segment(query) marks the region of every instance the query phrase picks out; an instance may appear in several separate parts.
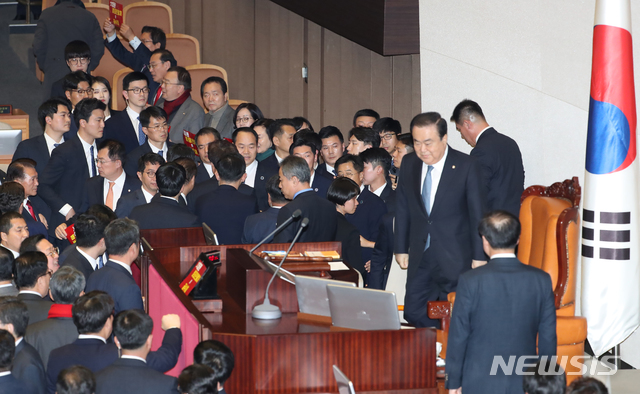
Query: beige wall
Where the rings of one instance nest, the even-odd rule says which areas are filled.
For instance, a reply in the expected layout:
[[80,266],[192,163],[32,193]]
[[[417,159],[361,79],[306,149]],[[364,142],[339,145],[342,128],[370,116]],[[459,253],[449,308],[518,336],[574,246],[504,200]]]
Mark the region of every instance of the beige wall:
[[[267,116],[273,118],[305,115],[317,130],[326,125],[335,125],[345,133],[349,130],[353,115],[358,109],[371,107],[382,115],[397,118],[406,129],[412,116],[420,111],[420,55],[384,57],[339,36],[267,0],[161,0],[172,7],[175,32],[193,35],[200,40],[203,62],[223,66],[228,72],[230,98],[255,102]],[[308,83],[303,82],[301,69],[305,63],[308,67]]]

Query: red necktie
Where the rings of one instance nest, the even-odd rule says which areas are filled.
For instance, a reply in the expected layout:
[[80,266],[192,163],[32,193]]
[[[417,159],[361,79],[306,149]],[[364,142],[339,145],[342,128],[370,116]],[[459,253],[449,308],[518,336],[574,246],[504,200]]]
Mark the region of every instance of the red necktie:
[[37,223],[38,220],[33,209],[32,205],[28,199],[27,198],[26,204],[30,214],[34,219]]
[[154,107],[157,103],[162,94],[162,89],[161,85],[158,89],[158,90],[154,99]]

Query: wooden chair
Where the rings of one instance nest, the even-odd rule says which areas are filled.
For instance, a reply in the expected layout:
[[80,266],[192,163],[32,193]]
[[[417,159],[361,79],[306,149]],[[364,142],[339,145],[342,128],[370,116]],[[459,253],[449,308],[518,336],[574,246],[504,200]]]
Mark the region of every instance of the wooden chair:
[[239,105],[244,103],[248,103],[248,101],[243,100],[229,99],[228,102],[229,106],[236,110]]
[[184,34],[172,33],[170,34],[166,34],[166,49],[170,51],[173,54],[179,65],[186,66],[195,65],[200,63],[200,45],[198,40],[194,37]]
[[102,26],[104,22],[109,16],[109,8],[108,4],[94,3],[86,3],[85,5],[86,9],[95,15],[98,21],[100,26]]
[[115,73],[113,77],[112,88],[112,109],[117,110],[124,110],[126,107],[126,103],[124,98],[122,94],[123,88],[123,80],[126,75],[134,71],[131,69],[126,67],[120,69]]
[[185,67],[190,73],[192,85],[191,94],[191,98],[198,103],[202,104],[202,99],[200,95],[200,90],[202,82],[209,77],[214,76],[220,77],[228,84],[227,73],[225,69],[218,66],[206,64],[198,64]]
[[129,25],[135,34],[140,34],[143,27],[147,25],[161,28],[166,34],[173,33],[172,15],[172,11],[170,7],[163,3],[151,1],[141,1],[124,6],[123,15],[123,23]]

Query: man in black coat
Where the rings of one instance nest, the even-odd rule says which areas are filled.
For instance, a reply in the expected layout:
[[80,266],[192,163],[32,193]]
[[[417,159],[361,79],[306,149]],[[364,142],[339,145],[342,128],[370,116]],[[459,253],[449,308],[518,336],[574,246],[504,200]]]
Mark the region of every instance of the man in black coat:
[[30,236],[39,234],[47,238],[49,234],[48,229],[48,222],[51,215],[51,211],[47,204],[37,195],[39,183],[38,180],[37,164],[33,159],[25,158],[21,158],[13,161],[9,166],[7,170],[7,181],[13,181],[22,185],[25,192],[25,199],[23,203],[22,215],[28,227]]
[[11,373],[11,369],[15,353],[15,340],[12,334],[6,330],[0,328],[0,385],[3,393],[21,393],[27,391],[27,387]]
[[149,152],[141,156],[137,161],[137,176],[141,183],[141,187],[126,195],[119,199],[115,212],[119,218],[128,217],[131,212],[135,207],[149,203],[158,192],[158,188],[156,178],[156,173],[160,166],[165,164],[165,160],[157,154]]
[[499,133],[487,123],[481,108],[477,103],[471,100],[464,100],[456,106],[450,120],[455,123],[457,129],[461,134],[463,139],[474,148],[469,155],[477,158],[482,170],[482,174],[484,181],[482,185],[487,198],[487,210],[506,210],[518,217],[520,208],[520,199],[524,189],[524,172],[522,156],[517,143],[509,137]]
[[138,170],[138,162],[139,158],[148,153],[154,153],[159,155],[166,161],[168,156],[169,148],[176,144],[166,140],[168,139],[168,124],[166,118],[166,114],[162,108],[152,106],[143,110],[140,114],[140,123],[143,132],[147,137],[145,142],[127,154],[124,168],[127,174],[135,177]]
[[48,315],[52,302],[44,298],[48,295],[49,289],[50,275],[47,258],[42,252],[24,252],[14,261],[15,281],[19,291],[18,298],[26,304],[29,314],[29,324],[33,324],[46,319]]
[[484,249],[490,260],[487,264],[460,275],[448,338],[445,388],[452,390],[462,388],[462,393],[475,393],[522,392],[522,375],[514,373],[506,375],[500,367],[493,373],[496,362],[508,362],[515,355],[518,365],[522,356],[535,356],[537,347],[537,354],[549,358],[556,355],[557,338],[556,329],[556,314],[551,279],[547,273],[539,269],[523,264],[516,258],[515,251],[520,236],[520,223],[516,217],[505,211],[493,211],[483,218],[479,227]]
[[61,266],[70,266],[80,271],[85,279],[85,285],[92,274],[96,271],[104,266],[106,262],[103,257],[106,250],[104,235],[105,228],[114,219],[106,215],[95,213],[96,214],[86,213],[80,215],[75,222],[76,245],[71,247]]
[[[245,221],[242,239],[242,244],[256,244],[263,240],[266,236],[276,229],[277,218],[281,208],[288,203],[279,187],[279,176],[276,174],[271,177],[266,184],[266,188],[268,195],[268,202],[270,206],[267,210],[250,216]],[[272,235],[266,242],[270,242],[274,239]]]

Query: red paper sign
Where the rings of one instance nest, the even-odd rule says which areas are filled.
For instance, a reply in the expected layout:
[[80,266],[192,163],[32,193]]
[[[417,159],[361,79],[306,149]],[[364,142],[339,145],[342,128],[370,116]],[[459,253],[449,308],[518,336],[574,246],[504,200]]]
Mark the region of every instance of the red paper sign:
[[206,270],[206,266],[202,261],[198,261],[191,272],[189,274],[183,281],[180,285],[180,287],[185,294],[187,295],[193,290],[204,274]]
[[183,143],[193,149],[196,155],[198,155],[198,152],[197,147],[195,141],[195,134],[183,129]]
[[65,231],[67,236],[67,240],[72,244],[75,244],[76,242],[76,237],[74,224],[68,226]]
[[109,18],[114,25],[118,28],[122,26],[123,22],[123,5],[114,1],[110,1],[109,4]]

